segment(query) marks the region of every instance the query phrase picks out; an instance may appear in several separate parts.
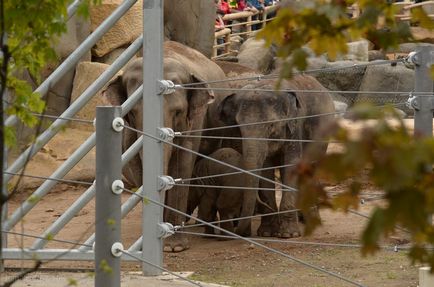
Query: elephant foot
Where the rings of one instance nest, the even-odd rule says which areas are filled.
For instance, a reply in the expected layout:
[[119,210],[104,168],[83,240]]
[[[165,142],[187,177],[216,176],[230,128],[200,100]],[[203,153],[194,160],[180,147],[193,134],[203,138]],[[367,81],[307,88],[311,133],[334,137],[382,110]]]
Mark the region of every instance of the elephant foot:
[[164,246],[163,251],[166,252],[172,252],[174,253],[183,251],[189,249],[189,243],[188,239],[185,235],[179,234],[174,234],[164,240]]
[[297,221],[293,219],[289,220],[286,220],[281,222],[279,226],[278,233],[277,231],[276,237],[285,238],[291,238],[300,237],[301,235],[301,230]]
[[257,235],[261,237],[271,237],[273,232],[272,233],[272,229],[270,225],[267,225],[261,224],[257,231]]

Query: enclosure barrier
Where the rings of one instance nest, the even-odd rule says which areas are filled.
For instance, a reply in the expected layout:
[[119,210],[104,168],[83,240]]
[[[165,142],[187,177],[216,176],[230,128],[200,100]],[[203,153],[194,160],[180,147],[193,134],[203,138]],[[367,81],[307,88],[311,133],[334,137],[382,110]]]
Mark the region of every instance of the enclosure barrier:
[[[162,98],[167,84],[162,77],[162,1],[144,0],[144,27],[150,27],[151,32],[144,35],[144,75],[153,75],[143,79],[144,84],[119,108],[102,108],[106,111],[117,110],[104,120],[97,119],[97,133],[93,135],[74,153],[73,160],[69,160],[46,181],[44,189],[38,189],[36,195],[41,197],[48,193],[48,186],[53,186],[55,182],[69,182],[61,179],[71,168],[71,165],[82,157],[97,143],[97,160],[97,178],[96,187],[91,183],[85,183],[91,186],[55,223],[40,236],[29,234],[19,234],[37,239],[31,248],[4,248],[4,259],[32,260],[36,257],[42,260],[94,260],[107,263],[115,273],[114,277],[107,278],[104,272],[97,273],[102,264],[97,264],[96,286],[119,286],[119,260],[142,261],[144,274],[155,275],[167,270],[162,267],[162,238],[172,233],[188,233],[185,226],[172,227],[162,222],[162,207],[197,220],[200,224],[212,227],[226,234],[221,236],[245,241],[313,269],[324,273],[356,286],[364,285],[264,245],[257,241],[278,242],[270,239],[261,240],[242,237],[214,225],[223,221],[209,223],[183,213],[164,204],[164,191],[167,187],[184,184],[197,178],[172,180],[162,174],[162,144],[171,145],[205,158],[210,158],[175,144],[166,138],[162,122]],[[407,59],[415,65],[416,80],[414,92],[407,103],[416,109],[415,130],[428,135],[432,132],[432,83],[425,64],[432,62],[430,55],[432,47],[421,47]],[[97,212],[95,220],[96,234],[83,243],[52,238],[95,194],[97,188]],[[137,154],[141,147],[150,160],[144,161],[143,181],[148,185],[136,191],[125,189],[118,181],[113,186],[113,181],[120,178],[120,167]],[[126,250],[122,247],[118,233],[121,219],[139,202],[144,203],[142,236]],[[112,119],[126,114],[143,95],[145,95],[143,111],[145,124],[143,131],[134,130],[118,121],[112,125]],[[121,157],[120,152],[119,134],[114,134],[113,129],[128,128],[142,135]],[[231,166],[237,173],[245,173],[266,180],[287,190],[295,190],[290,187],[257,175],[258,170],[248,171]],[[138,39],[113,66],[122,65],[132,52],[140,47],[142,39]],[[41,249],[49,241],[60,242],[73,245],[71,249]],[[333,244],[293,241],[284,241],[290,244],[303,244],[323,246],[360,247],[357,245]],[[22,218],[15,212],[6,225],[10,230],[1,230],[12,234],[11,228]],[[133,194],[122,206],[116,193],[123,191]],[[70,110],[58,119],[62,123],[73,119],[76,110]],[[170,86],[174,89],[205,89],[192,84]],[[27,201],[16,210],[22,209],[27,213],[36,202]],[[103,84],[99,83],[88,88],[83,94],[90,98],[93,91],[89,91],[91,87],[97,91]],[[189,133],[177,131],[176,136],[183,137],[191,136],[196,130]],[[98,81],[107,81],[116,68],[103,76]],[[257,76],[250,79],[257,81],[277,76]],[[398,63],[403,60],[364,64],[366,65]],[[117,137],[115,144],[107,139],[107,133]],[[396,251],[405,248],[397,246],[384,247]],[[286,140],[284,139],[266,139],[257,138],[249,140]],[[12,170],[6,173],[9,178],[16,173]],[[287,118],[278,121],[291,121],[299,118]],[[184,279],[193,285],[201,286],[188,279]],[[98,208],[112,204],[112,208]],[[247,124],[252,125],[265,124],[261,122]],[[235,81],[240,79],[226,79],[223,81]],[[324,115],[310,115],[307,117],[319,117]],[[115,153],[108,149],[115,146]],[[91,248],[95,241],[95,253]],[[220,127],[231,128],[240,125]],[[102,133],[104,140],[98,140]],[[334,69],[324,69],[321,71],[331,71]],[[108,158],[100,158],[101,153]],[[293,209],[285,212],[297,212]],[[100,214],[108,211],[105,216]],[[350,211],[361,216],[365,215]],[[109,165],[106,160],[112,160]],[[105,174],[100,174],[101,169]],[[108,168],[113,167],[116,171]]]
[[[231,41],[231,37],[238,36],[246,39],[252,35],[255,31],[251,30],[253,25],[257,25],[261,28],[264,28],[268,22],[273,19],[268,17],[277,11],[278,7],[276,4],[272,6],[266,6],[262,12],[245,11],[227,14],[222,17],[223,21],[231,24],[225,24],[224,29],[215,31],[212,59],[218,59],[229,56],[237,56],[238,51],[230,49]],[[259,18],[255,20],[252,20],[255,16]]]

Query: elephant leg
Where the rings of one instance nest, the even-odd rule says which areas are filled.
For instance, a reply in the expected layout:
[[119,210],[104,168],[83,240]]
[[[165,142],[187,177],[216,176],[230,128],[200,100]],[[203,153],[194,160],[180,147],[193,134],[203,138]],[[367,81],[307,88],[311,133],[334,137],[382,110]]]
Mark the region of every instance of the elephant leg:
[[[298,220],[297,212],[291,212],[287,213],[279,214],[279,230],[276,236],[284,238],[299,237],[301,234],[300,228]],[[282,197],[280,205],[279,211],[285,211],[295,209],[295,203],[297,195],[295,191],[282,190]],[[298,143],[290,143],[286,148],[284,156],[284,163],[288,164],[297,160],[301,153],[301,145]],[[287,186],[293,187],[295,186],[293,177],[291,175],[293,167],[285,167],[281,169],[282,183]]]
[[[263,202],[267,205],[265,205],[259,202],[257,204],[257,209],[260,214],[265,214],[277,211],[277,206],[275,194],[275,185],[271,183],[260,180],[260,187],[259,196],[262,202]],[[278,231],[278,219],[277,215],[270,215],[261,217],[261,223],[257,231],[258,236],[266,237],[275,236]],[[262,176],[274,181],[274,169],[271,170],[267,170],[262,172]],[[270,162],[266,162],[264,167],[269,167],[273,164]],[[272,190],[260,190],[262,189],[274,189]]]
[[[212,188],[206,190],[204,195],[201,200],[199,205],[198,214],[199,219],[203,220],[207,222],[211,222],[216,221],[217,209],[216,205],[215,196],[218,191],[218,190]],[[206,225],[205,228],[205,233],[208,234],[215,234],[214,230],[215,229],[211,227]]]

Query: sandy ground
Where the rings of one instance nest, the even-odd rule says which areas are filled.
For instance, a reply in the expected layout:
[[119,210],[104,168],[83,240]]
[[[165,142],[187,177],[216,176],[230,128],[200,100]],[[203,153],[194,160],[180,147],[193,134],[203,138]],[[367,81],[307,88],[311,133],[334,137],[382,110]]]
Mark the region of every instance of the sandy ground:
[[[191,249],[184,252],[164,255],[164,266],[172,271],[191,271],[195,273],[189,278],[232,286],[298,286],[303,287],[352,286],[343,281],[295,262],[281,255],[274,254],[261,248],[242,241],[234,240],[222,241],[191,235]],[[307,245],[306,242],[357,244],[360,233],[367,219],[351,214],[338,213],[324,210],[320,212],[324,223],[312,236],[278,242],[263,242],[268,246],[294,257],[345,277],[367,286],[390,286],[394,287],[417,286],[417,266],[412,266],[408,260],[405,251],[382,250],[375,255],[363,258],[358,248],[350,247],[338,247]],[[40,235],[44,229],[63,213],[77,197],[83,193],[85,186],[58,184],[25,218],[23,222],[14,227],[15,232]],[[93,233],[94,213],[94,201],[91,201],[55,238],[83,242]],[[122,222],[122,234],[124,246],[130,246],[140,235],[140,224],[141,206],[137,206]],[[92,270],[93,262],[69,262],[59,261],[46,264],[44,268],[60,270]],[[34,239],[15,235],[8,235],[9,247],[30,246]],[[404,233],[396,233],[393,238],[384,241],[384,245],[393,249],[394,245],[407,243]],[[9,203],[9,209],[14,210],[29,195],[21,192]],[[123,263],[123,272],[140,271],[140,263]],[[359,211],[367,215],[377,202],[371,201],[361,205]],[[6,261],[6,267],[27,267],[31,262]],[[50,242],[47,247],[64,248],[70,247],[62,243]],[[202,233],[202,227],[192,227],[189,231]],[[378,193],[367,184],[367,192]],[[259,220],[255,219],[254,228],[258,226]],[[338,186],[333,189],[338,192],[342,187]],[[125,193],[123,201],[129,197]],[[31,284],[26,286],[40,286]]]

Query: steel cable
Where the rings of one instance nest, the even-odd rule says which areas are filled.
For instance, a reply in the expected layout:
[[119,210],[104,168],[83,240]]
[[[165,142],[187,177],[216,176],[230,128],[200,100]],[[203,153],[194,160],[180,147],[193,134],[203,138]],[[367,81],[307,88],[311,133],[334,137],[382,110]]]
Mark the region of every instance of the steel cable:
[[4,233],[26,237],[40,239],[46,240],[54,242],[64,243],[81,246],[85,246],[91,248],[92,248],[92,245],[85,244],[73,241],[65,240],[61,239],[57,239],[51,238],[28,234],[10,231],[3,230],[0,232]]
[[359,283],[344,277],[336,273],[327,270],[292,256],[280,251],[257,242],[248,238],[243,237],[219,227],[206,222],[200,219],[185,213],[169,206],[161,203],[152,199],[148,197],[137,194],[130,190],[123,188],[123,190],[130,193],[140,197],[145,200],[157,205],[163,208],[165,208],[186,217],[197,221],[220,231],[257,246],[271,252],[282,256],[305,266],[339,279],[344,281],[350,284],[361,287],[365,287],[366,286]]
[[289,139],[267,138],[254,138],[238,137],[216,136],[191,135],[185,135],[181,134],[179,135],[175,134],[175,137],[184,138],[198,138],[213,139],[234,140],[250,140],[263,141],[284,142],[296,142],[317,143],[342,143],[337,141],[320,140],[316,140],[294,139]]
[[[361,244],[335,243],[314,242],[286,239],[279,239],[257,238],[249,237],[250,240],[271,243],[285,243],[290,244],[309,245],[327,247],[334,247],[355,248],[361,248],[362,246]],[[183,231],[175,230],[176,233],[192,235],[199,236],[208,237],[212,237],[226,239],[232,239],[239,240],[238,237],[231,236],[218,234],[210,234],[194,232]],[[393,245],[395,246],[379,246],[381,249],[394,251],[396,252],[400,250],[408,250],[412,247]]]
[[[350,111],[336,111],[334,112],[324,113],[320,114],[310,115],[280,119],[266,121],[249,123],[232,125],[217,127],[200,129],[192,130],[188,130],[176,133],[176,136],[183,135],[187,134],[200,132],[211,131],[226,129],[241,127],[257,125],[274,123],[287,121],[298,120],[313,118],[317,117],[337,115],[341,114],[345,114],[349,112]],[[407,105],[405,104],[407,103],[403,102],[402,103],[390,104],[390,106],[395,106]],[[382,106],[375,106],[375,108],[382,108],[387,107],[384,105]]]
[[5,171],[2,173],[6,174],[18,176],[20,176],[32,178],[47,180],[55,181],[63,183],[70,183],[75,184],[86,185],[90,186],[94,184],[90,182],[79,181],[75,180],[70,180],[62,179],[47,177],[31,175],[26,174],[14,173]]
[[[381,65],[385,65],[398,63],[405,62],[406,59],[397,59],[395,60],[385,60],[375,61],[367,63],[361,64],[355,64],[347,66],[341,67],[336,67],[316,69],[309,70],[303,71],[295,71],[294,74],[301,74],[301,75],[314,73],[325,72],[330,72],[362,67]],[[206,81],[193,83],[183,84],[182,87],[188,87],[208,84],[212,84],[230,82],[234,81],[251,80],[255,80],[259,81],[263,79],[273,79],[280,78],[280,75],[276,74],[270,75],[260,75],[244,77],[233,77],[222,80]]]
[[[256,191],[254,190],[263,191],[275,191],[275,189],[273,188],[257,188],[253,187],[235,186],[226,186],[212,185],[192,184],[188,184],[177,183],[173,184],[176,186],[191,187],[212,188],[227,189],[249,190]],[[284,191],[291,191],[293,190],[283,189],[281,190]]]

